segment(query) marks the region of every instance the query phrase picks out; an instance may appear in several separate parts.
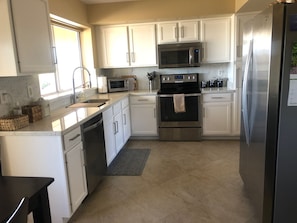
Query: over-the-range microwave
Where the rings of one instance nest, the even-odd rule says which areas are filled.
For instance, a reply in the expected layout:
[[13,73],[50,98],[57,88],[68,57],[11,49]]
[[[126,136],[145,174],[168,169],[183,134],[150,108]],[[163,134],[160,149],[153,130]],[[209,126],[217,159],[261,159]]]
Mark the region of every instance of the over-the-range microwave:
[[199,67],[200,65],[202,54],[202,43],[200,42],[191,42],[193,43],[189,43],[167,44],[159,44],[158,47],[158,62],[159,68],[171,68],[192,67]]

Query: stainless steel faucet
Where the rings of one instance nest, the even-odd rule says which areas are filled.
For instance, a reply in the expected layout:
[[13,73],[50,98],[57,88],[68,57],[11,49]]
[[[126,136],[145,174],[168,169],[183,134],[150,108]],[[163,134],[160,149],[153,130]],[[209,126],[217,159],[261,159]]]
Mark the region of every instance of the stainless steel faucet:
[[[90,89],[92,87],[91,82],[91,75],[88,69],[84,67],[80,66],[82,67],[78,67],[74,69],[72,78],[73,84],[73,103],[76,103],[76,95],[75,88],[76,90],[75,85],[75,78],[74,78],[76,70],[80,69],[84,70],[88,73],[89,77],[89,85]],[[86,84],[88,82],[85,82],[82,86]]]

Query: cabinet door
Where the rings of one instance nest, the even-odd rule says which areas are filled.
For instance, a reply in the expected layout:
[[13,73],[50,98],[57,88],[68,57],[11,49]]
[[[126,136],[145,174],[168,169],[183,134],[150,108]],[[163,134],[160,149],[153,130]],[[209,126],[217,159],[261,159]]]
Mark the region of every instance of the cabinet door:
[[51,34],[47,1],[43,0],[11,0],[11,6],[13,22],[15,37],[17,53],[18,54],[19,72],[27,74],[38,73],[53,72],[55,68],[54,64]]
[[156,105],[154,104],[135,104],[131,105],[131,124],[132,136],[156,136],[158,135],[157,131],[156,110]]
[[86,173],[85,172],[84,159],[82,143],[79,143],[66,153],[66,159],[68,178],[71,203],[72,212],[74,212],[79,206],[83,200],[87,195]]
[[199,41],[199,21],[181,21],[183,22],[179,22],[179,42],[184,42]]
[[114,116],[114,120],[115,136],[115,144],[117,153],[121,150],[124,144],[123,128],[122,113],[123,112],[121,112]]
[[178,39],[178,30],[177,23],[175,22],[168,22],[166,23],[159,23],[158,26],[158,42],[159,44],[168,43],[176,43]]
[[124,143],[126,143],[130,137],[131,135],[131,130],[130,115],[130,111],[129,106],[128,106],[124,108],[122,112],[123,118],[123,135]]
[[218,19],[202,20],[202,28],[201,32],[202,36],[202,40],[204,44],[204,49],[203,62],[209,63],[230,62],[231,46],[231,18],[220,18]]
[[206,136],[224,136],[231,135],[231,107],[232,103],[230,102],[218,102],[214,103],[204,103],[203,106],[204,111],[203,112],[203,135]]
[[115,143],[115,129],[113,119],[112,108],[109,108],[109,109],[103,112],[103,119],[104,133],[105,141],[106,155],[107,165],[109,165],[115,157],[117,155]]
[[99,56],[101,60],[101,66],[105,68],[112,67],[126,67],[130,66],[130,59],[128,45],[128,39],[127,26],[118,26],[114,27],[103,27],[99,28],[100,35],[100,41],[101,43],[99,47]]
[[130,55],[131,65],[134,66],[157,66],[156,53],[156,42],[155,25],[153,24],[148,24],[146,25],[139,25],[129,26],[129,30],[130,50]]

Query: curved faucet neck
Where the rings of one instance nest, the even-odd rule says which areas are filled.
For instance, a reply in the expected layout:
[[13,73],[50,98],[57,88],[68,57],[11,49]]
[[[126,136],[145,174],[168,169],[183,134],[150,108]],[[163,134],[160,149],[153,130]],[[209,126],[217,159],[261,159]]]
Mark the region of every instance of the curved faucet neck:
[[[75,75],[75,72],[79,69],[85,70],[88,74],[89,78],[89,85],[90,89],[92,87],[91,80],[91,75],[88,69],[84,67],[80,66],[80,67],[75,68],[73,72],[72,78],[73,88],[73,103],[76,103],[76,95],[75,88],[76,90],[75,85],[75,77],[74,79]],[[86,83],[85,81],[84,84]]]

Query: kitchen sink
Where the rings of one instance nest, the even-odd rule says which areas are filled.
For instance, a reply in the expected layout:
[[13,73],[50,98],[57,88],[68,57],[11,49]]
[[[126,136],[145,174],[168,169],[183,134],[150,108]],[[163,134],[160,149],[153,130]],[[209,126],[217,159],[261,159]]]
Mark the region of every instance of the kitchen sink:
[[110,99],[91,99],[87,100],[82,102],[83,103],[104,103],[108,101]]
[[110,100],[108,99],[88,99],[88,100],[81,102],[80,102],[67,106],[68,108],[72,108],[89,107],[99,107],[103,105],[108,101]]

